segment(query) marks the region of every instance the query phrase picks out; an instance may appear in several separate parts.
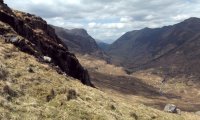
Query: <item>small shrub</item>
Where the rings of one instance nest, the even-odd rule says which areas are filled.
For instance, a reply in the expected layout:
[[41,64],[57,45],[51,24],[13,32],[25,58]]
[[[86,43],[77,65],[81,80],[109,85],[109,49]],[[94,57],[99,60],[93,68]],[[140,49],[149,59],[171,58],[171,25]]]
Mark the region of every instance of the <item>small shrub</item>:
[[156,116],[152,116],[151,119],[156,119]]
[[16,92],[13,90],[7,85],[5,87],[4,85],[3,92],[5,94],[7,94],[11,97],[16,97],[17,96],[17,92]]
[[13,56],[12,53],[5,53],[4,55],[4,59],[9,59]]
[[7,77],[8,73],[8,71],[7,71],[5,66],[4,65],[0,63],[0,79],[5,79]]
[[110,106],[111,110],[116,110],[116,107],[113,105]]
[[86,97],[86,101],[91,101],[92,99],[90,97]]
[[71,89],[68,91],[67,98],[67,100],[77,99],[77,94],[75,90]]
[[32,67],[28,67],[27,69],[29,73],[34,73],[34,71]]
[[22,74],[18,72],[13,76],[16,78],[18,78],[22,76]]
[[138,117],[136,113],[131,113],[130,116],[134,118],[136,120],[138,120]]
[[46,99],[47,102],[51,101],[54,97],[55,99],[56,94],[55,96],[55,91],[52,89],[50,93],[51,94],[47,96]]

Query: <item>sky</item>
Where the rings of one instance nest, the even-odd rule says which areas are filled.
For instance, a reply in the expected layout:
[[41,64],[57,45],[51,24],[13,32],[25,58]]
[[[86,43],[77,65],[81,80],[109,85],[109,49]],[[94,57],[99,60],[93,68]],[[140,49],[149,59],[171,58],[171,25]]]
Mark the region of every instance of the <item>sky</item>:
[[151,28],[155,28],[174,24],[184,20],[190,17],[200,17],[200,0],[4,0],[6,4],[12,8],[40,16],[44,19],[50,24],[62,27],[67,29],[78,28],[83,28],[87,30],[90,35],[94,38],[105,42],[110,43],[118,38],[125,33],[129,31],[141,29],[147,27]]

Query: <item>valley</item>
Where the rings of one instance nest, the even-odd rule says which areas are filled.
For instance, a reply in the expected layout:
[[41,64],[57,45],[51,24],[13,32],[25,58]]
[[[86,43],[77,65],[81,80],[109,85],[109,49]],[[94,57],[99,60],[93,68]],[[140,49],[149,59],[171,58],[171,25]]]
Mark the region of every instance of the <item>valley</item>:
[[151,70],[141,71],[136,72],[131,74],[127,74],[122,67],[118,67],[114,65],[111,65],[102,60],[96,59],[94,57],[86,55],[77,55],[78,58],[82,65],[87,68],[90,74],[91,79],[94,85],[99,89],[107,93],[112,96],[116,96],[121,98],[131,103],[136,103],[134,102],[140,103],[162,110],[167,103],[172,103],[178,106],[181,110],[186,111],[194,112],[200,110],[200,102],[199,84],[190,82],[187,83],[182,81],[182,80],[187,78],[170,78],[167,82],[163,83],[162,82],[164,78],[161,76],[151,73]]
[[[102,24],[88,23],[89,31],[83,28],[67,28],[65,23],[61,22],[59,27],[53,24],[52,21],[57,22],[63,18],[50,19],[50,23],[43,19],[48,19],[48,14],[43,18],[36,15],[12,9],[2,0],[0,0],[0,100],[0,119],[5,120],[72,120],[199,120],[200,116],[200,78],[199,74],[200,70],[200,18],[192,17],[173,25],[166,26],[158,28],[145,28],[138,30],[134,30],[124,33],[112,44],[108,44],[94,38],[88,33],[96,30]],[[110,29],[116,27],[115,29],[122,29],[123,24],[113,24],[107,27],[104,23],[102,28]],[[130,22],[128,18],[122,18],[120,22]]]
[[[198,72],[198,56],[193,59],[194,62],[189,62],[191,56],[197,53],[198,55],[198,50],[194,53],[190,52],[184,53],[190,49],[189,47],[193,47],[197,48],[199,44],[195,44],[190,41],[195,41],[198,43],[199,39],[198,38],[199,34],[194,32],[184,36],[190,37],[192,33],[194,36],[189,39],[172,33],[178,31],[178,34],[183,35],[181,32],[189,31],[190,26],[198,25],[200,22],[199,18],[191,18],[173,26],[168,26],[161,28],[153,29],[147,28],[140,30],[126,33],[111,45],[98,43],[99,47],[90,52],[77,52],[80,51],[84,51],[85,47],[80,48],[77,50],[72,50],[76,55],[81,64],[88,70],[91,80],[95,87],[100,90],[107,93],[112,97],[118,97],[130,103],[137,103],[142,104],[161,110],[169,103],[177,105],[182,111],[195,112],[200,109],[200,96],[199,87],[200,88]],[[87,39],[88,34],[77,34],[77,32],[71,32],[70,34],[74,35],[74,40],[81,37],[85,39],[83,42],[81,39],[79,44],[91,43],[95,43],[95,39]],[[73,43],[78,43],[73,41],[68,38],[63,39],[60,37],[63,41],[67,40]],[[58,36],[63,32],[62,35],[69,36],[65,32],[60,30]],[[163,37],[154,36],[159,33],[163,33]],[[96,46],[96,44],[91,44],[87,46]],[[153,51],[156,53],[153,56],[151,55]],[[181,45],[178,41],[184,41]],[[133,44],[136,47],[129,47]],[[173,60],[168,60],[171,56]],[[135,60],[135,64],[132,64],[133,60]],[[153,48],[154,44],[158,47]],[[135,57],[130,54],[136,54]],[[185,64],[185,66],[181,66],[181,64]],[[152,36],[153,38],[146,39]],[[181,24],[184,28],[180,27]],[[187,70],[191,67],[190,71]],[[166,37],[167,34],[170,37]],[[71,45],[66,43],[68,45],[72,47]],[[147,46],[146,48],[141,46]],[[196,66],[192,68],[193,67],[196,63]],[[184,56],[187,60],[183,58]]]

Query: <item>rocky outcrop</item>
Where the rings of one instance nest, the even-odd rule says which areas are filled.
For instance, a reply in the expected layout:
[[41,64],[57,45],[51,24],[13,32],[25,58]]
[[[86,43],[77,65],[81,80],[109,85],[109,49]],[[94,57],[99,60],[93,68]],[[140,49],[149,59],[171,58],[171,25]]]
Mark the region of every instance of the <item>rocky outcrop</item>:
[[[81,66],[75,55],[69,52],[67,46],[63,44],[63,42],[59,39],[55,33],[53,28],[46,23],[43,19],[34,15],[29,14],[18,11],[12,10],[5,4],[0,3],[0,9],[1,7],[0,16],[0,21],[5,24],[9,28],[6,28],[2,25],[0,29],[0,33],[7,41],[12,43],[18,47],[23,51],[35,56],[36,57],[40,60],[42,60],[43,56],[47,56],[51,58],[54,65],[59,66],[60,69],[68,75],[69,75],[80,80],[81,80],[82,83],[87,85],[92,86],[89,76],[88,72]],[[12,30],[12,34],[9,34],[10,30]]]

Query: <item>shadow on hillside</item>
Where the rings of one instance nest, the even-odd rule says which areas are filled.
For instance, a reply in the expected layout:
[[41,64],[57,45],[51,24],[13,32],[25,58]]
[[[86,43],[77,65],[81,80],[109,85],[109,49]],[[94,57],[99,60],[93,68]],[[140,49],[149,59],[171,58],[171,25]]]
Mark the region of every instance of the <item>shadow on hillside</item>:
[[119,92],[123,94],[133,95],[142,96],[147,97],[145,98],[157,99],[162,96],[167,98],[170,99],[181,99],[181,97],[173,94],[161,94],[158,89],[152,86],[146,84],[141,81],[141,80],[134,78],[126,76],[117,76],[107,75],[96,72],[90,72],[91,78],[93,83],[98,87],[102,89],[108,89],[113,90]]

